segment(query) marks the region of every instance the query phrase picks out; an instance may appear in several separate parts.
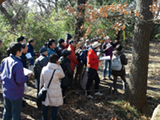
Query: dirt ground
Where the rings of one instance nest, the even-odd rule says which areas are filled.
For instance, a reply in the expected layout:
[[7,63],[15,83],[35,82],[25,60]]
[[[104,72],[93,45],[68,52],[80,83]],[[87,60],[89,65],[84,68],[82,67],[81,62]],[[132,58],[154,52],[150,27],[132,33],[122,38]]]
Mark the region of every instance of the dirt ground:
[[[140,119],[148,119],[152,116],[147,116],[147,117],[142,115],[133,109],[129,107],[128,103],[124,101],[124,95],[122,89],[121,91],[122,86],[122,82],[119,78],[117,83],[119,88],[118,90],[119,94],[113,95],[111,92],[110,86],[111,86],[113,81],[109,80],[101,80],[100,84],[100,88],[104,94],[104,95],[100,97],[94,96],[94,98],[92,99],[87,99],[84,95],[84,91],[79,91],[70,93],[69,91],[66,97],[67,101],[66,100],[67,103],[60,107],[59,108],[59,112],[57,116],[57,120],[110,120],[110,119],[114,120],[119,119],[117,120],[135,119],[133,120]],[[159,99],[160,97],[160,74],[159,76],[160,70],[160,42],[151,42],[150,45],[149,65],[148,76],[148,86],[147,90],[148,102],[151,107],[152,111],[160,101]],[[25,93],[25,97],[23,98],[27,101],[26,107],[22,108],[22,114],[27,116],[28,117],[24,120],[41,120],[41,116],[42,114],[41,110],[37,109],[36,102],[36,94],[37,92],[34,85],[34,80],[30,80],[28,86],[29,84],[29,91]],[[128,81],[129,79],[129,70],[130,72],[132,54],[131,47],[128,47],[124,52],[126,56],[130,58],[129,61],[128,65],[126,65],[126,70],[127,74],[126,77]],[[2,118],[3,108],[3,102],[2,91],[0,88],[0,118]],[[103,63],[100,63],[99,69],[99,73],[101,79],[102,75]],[[115,102],[112,101],[117,101],[115,105]]]

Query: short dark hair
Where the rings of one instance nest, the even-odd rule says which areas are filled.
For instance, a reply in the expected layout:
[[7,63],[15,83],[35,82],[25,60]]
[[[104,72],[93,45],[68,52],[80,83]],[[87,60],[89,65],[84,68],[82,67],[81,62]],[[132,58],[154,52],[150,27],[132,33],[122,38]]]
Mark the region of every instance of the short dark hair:
[[24,40],[26,38],[22,36],[20,36],[17,38],[17,42],[20,42]]
[[55,44],[55,41],[56,40],[53,39],[49,40],[48,45],[49,49],[50,47],[54,41]]
[[26,45],[25,43],[22,43],[22,48],[25,49]]
[[29,44],[32,42],[34,42],[34,39],[32,38],[29,39]]
[[22,47],[22,44],[18,42],[12,42],[10,45],[10,53],[14,55],[16,55],[17,51],[21,51]]
[[50,55],[49,60],[51,63],[56,63],[58,61],[59,57],[56,53],[54,53]]

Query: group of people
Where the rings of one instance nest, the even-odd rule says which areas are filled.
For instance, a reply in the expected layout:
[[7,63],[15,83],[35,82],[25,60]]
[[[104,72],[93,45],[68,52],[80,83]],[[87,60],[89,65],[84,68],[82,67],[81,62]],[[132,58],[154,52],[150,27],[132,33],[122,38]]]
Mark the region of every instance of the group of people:
[[[41,103],[43,104],[42,113],[42,120],[47,120],[47,112],[49,107],[53,108],[51,116],[52,120],[55,120],[59,106],[66,102],[63,97],[68,89],[81,88],[86,90],[85,94],[87,98],[93,98],[90,92],[90,88],[95,80],[95,95],[104,95],[99,91],[99,87],[100,79],[97,70],[98,70],[99,62],[102,60],[99,60],[100,55],[99,53],[103,52],[105,56],[110,56],[110,59],[104,60],[103,77],[105,80],[107,65],[109,63],[108,74],[108,78],[112,81],[111,75],[112,73],[114,77],[113,82],[114,93],[117,93],[117,88],[116,83],[118,75],[121,77],[124,83],[124,91],[126,87],[125,73],[125,69],[124,65],[128,64],[126,56],[122,53],[122,46],[116,41],[112,42],[107,35],[101,49],[99,48],[101,47],[100,38],[96,38],[91,40],[81,41],[77,43],[73,40],[71,35],[67,34],[66,40],[60,38],[58,41],[58,45],[55,44],[56,40],[50,38],[39,51],[39,56],[34,61],[34,52],[33,48],[35,43],[34,44],[34,39],[29,39],[29,43],[25,45],[25,37],[21,36],[17,38],[17,42],[12,42],[7,52],[9,56],[2,60],[1,67],[1,82],[3,91],[4,101],[4,105],[3,120],[8,120],[12,118],[12,120],[20,120],[21,118],[22,99],[24,94],[24,85],[28,80],[31,74],[24,74],[23,68],[29,68],[30,65],[33,69],[36,81],[37,91],[37,96],[42,87],[45,87],[47,90],[47,94],[45,100]],[[117,71],[112,69],[112,56],[118,56],[120,60],[122,65],[121,69]],[[30,53],[32,57],[27,59],[26,53]],[[51,82],[49,88],[47,87],[51,78]],[[80,44],[78,49],[76,48],[77,44]]]

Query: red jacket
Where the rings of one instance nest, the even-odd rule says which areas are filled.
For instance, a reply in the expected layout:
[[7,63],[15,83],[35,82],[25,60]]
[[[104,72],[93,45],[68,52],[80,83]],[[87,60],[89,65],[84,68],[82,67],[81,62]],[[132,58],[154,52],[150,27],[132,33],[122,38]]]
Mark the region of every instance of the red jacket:
[[70,59],[70,64],[72,71],[74,71],[76,63],[78,66],[79,63],[76,57],[75,52],[75,48],[72,46],[70,44],[67,50],[71,51],[71,53],[68,57],[69,61]]
[[67,49],[69,47],[69,43],[66,43],[65,48]]
[[89,50],[87,54],[87,67],[92,68],[98,70],[99,60],[94,50],[92,48],[90,49]]

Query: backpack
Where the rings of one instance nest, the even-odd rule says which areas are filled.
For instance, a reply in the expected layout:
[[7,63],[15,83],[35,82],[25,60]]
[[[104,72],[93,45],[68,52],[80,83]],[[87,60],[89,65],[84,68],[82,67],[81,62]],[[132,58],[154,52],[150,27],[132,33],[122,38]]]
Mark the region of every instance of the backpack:
[[87,56],[88,50],[86,49],[82,51],[81,52],[79,55],[80,62],[84,64],[87,64]]
[[111,68],[112,70],[119,71],[122,69],[122,65],[120,57],[122,55],[113,55]]

